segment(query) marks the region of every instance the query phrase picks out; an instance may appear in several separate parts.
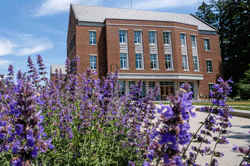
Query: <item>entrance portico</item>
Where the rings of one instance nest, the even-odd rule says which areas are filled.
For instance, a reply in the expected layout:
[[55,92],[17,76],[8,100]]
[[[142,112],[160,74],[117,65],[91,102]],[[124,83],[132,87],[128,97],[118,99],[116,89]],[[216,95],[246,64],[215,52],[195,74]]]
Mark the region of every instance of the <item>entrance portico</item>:
[[175,95],[176,94],[183,83],[189,83],[193,92],[193,99],[198,100],[199,98],[199,92],[198,81],[203,80],[203,75],[180,74],[161,74],[141,73],[135,73],[137,74],[131,73],[119,73],[119,74],[118,78],[119,82],[123,87],[124,92],[129,93],[129,85],[134,84],[140,80],[143,82],[142,95],[143,97],[150,88],[154,88],[158,83],[160,89],[158,95],[157,100],[167,100],[168,96],[171,94]]

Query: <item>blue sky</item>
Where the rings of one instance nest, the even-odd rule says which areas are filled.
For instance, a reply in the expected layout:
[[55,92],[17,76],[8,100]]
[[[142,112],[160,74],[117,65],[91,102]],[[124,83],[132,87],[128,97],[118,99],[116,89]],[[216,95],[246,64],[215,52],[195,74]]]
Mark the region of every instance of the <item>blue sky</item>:
[[[36,55],[39,54],[42,56],[47,69],[48,75],[49,77],[50,69],[50,65],[53,64],[61,65],[65,64],[67,47],[66,46],[69,11],[70,3],[86,5],[122,8],[131,8],[131,0],[35,0],[11,0],[5,1],[0,1],[0,74],[6,75],[9,64],[13,64],[15,73],[19,70],[23,72],[27,72],[27,59],[30,55],[34,63],[36,60]],[[175,1],[171,0],[132,0],[132,8],[142,10],[156,11],[187,14],[195,13],[202,2],[202,0],[177,0]],[[209,0],[205,0],[206,3]]]

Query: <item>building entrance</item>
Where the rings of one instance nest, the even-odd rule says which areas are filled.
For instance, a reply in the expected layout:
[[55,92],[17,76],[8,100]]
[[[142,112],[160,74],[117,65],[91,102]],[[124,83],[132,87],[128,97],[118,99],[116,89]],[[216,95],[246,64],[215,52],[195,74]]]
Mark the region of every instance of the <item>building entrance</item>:
[[167,100],[170,94],[175,95],[175,93],[174,82],[172,81],[160,81],[161,98],[162,101]]

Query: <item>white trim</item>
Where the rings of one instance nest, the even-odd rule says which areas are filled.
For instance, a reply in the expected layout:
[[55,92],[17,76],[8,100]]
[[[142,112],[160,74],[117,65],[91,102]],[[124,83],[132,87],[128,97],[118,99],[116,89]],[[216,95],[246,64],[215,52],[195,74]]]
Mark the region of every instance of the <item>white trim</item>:
[[149,30],[147,31],[152,31],[157,32],[157,30]]
[[203,39],[209,39],[209,37],[203,37]]
[[134,24],[116,24],[106,23],[106,25],[115,26],[134,26],[149,27],[154,27],[169,28],[175,28],[179,29],[188,30],[192,31],[199,32],[199,30],[197,30],[186,28],[175,26],[167,26],[153,25],[148,25]]
[[[165,79],[184,80],[203,80],[203,75],[197,74],[192,74],[174,73],[121,73],[118,75],[118,79],[139,79],[144,80],[148,79],[153,80],[157,80],[161,79],[161,80]],[[112,74],[114,74],[113,72]]]
[[144,31],[141,29],[134,29],[134,31]]
[[89,56],[97,56],[97,54],[89,54]]
[[211,60],[212,62],[212,59],[205,59],[207,60]]
[[128,31],[128,29],[120,29],[118,30]]
[[171,30],[163,30],[163,32],[170,32],[171,34]]
[[90,30],[88,31],[96,32],[98,30]]

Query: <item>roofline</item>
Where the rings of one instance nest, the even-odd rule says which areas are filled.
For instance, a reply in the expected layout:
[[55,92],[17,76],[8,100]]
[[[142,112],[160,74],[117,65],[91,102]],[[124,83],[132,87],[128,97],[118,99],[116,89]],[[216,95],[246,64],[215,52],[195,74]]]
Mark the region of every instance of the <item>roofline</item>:
[[205,21],[196,16],[192,14],[189,14],[192,16],[202,22],[215,30],[216,30],[217,33],[218,31],[219,30],[215,27],[211,25]]
[[174,21],[170,21],[156,20],[152,20],[138,19],[127,19],[113,18],[105,18],[104,22],[107,20],[121,20],[136,21],[143,21],[156,22],[160,22],[175,23],[183,24],[187,25],[197,27],[198,31],[199,30],[197,25],[196,25],[185,23]]

